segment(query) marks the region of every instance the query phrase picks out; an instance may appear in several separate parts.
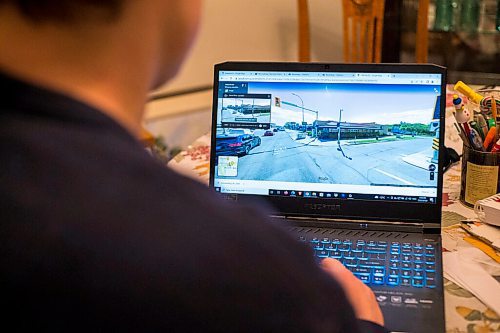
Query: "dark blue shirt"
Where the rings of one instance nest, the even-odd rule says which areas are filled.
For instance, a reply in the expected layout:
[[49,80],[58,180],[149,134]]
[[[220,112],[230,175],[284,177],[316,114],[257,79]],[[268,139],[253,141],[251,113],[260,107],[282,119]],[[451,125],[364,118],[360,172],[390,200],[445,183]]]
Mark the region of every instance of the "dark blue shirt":
[[239,332],[383,332],[382,327],[357,320],[340,286],[317,267],[309,250],[281,229],[267,221],[263,212],[218,200],[207,188],[169,170],[149,156],[135,139],[114,121],[98,110],[69,97],[0,74],[0,271],[0,281],[3,325],[19,330],[88,331]]

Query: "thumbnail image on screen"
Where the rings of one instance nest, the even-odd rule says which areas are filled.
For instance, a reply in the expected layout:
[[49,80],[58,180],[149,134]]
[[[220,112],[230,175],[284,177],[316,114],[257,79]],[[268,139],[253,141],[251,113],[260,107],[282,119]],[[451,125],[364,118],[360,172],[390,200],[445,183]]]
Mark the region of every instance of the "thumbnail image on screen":
[[[278,82],[246,82],[247,96],[269,96],[260,100],[249,97],[241,98],[225,93],[219,94],[216,142],[216,179],[222,180],[227,179],[307,183],[341,184],[433,188],[437,188],[437,173],[440,85],[312,83]],[[228,126],[224,123],[247,123],[249,117],[257,117],[256,123],[267,123],[268,127],[262,128],[242,125]]]

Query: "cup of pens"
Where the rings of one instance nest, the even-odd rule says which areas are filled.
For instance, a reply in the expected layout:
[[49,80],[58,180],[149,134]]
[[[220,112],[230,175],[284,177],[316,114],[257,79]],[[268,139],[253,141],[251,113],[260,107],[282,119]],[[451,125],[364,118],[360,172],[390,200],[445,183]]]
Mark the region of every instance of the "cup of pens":
[[454,95],[453,102],[455,109],[455,118],[457,122],[457,129],[463,142],[460,200],[465,205],[473,207],[476,201],[490,196],[500,192],[500,97],[498,91],[492,91],[476,92],[459,80],[454,89],[468,98],[467,108],[459,95]]

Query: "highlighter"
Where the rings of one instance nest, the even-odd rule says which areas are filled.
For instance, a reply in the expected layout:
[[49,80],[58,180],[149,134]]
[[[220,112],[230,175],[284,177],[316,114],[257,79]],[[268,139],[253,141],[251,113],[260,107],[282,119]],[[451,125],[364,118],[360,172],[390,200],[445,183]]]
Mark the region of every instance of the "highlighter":
[[459,81],[454,85],[454,90],[455,90],[461,93],[466,96],[473,101],[478,104],[480,104],[484,97],[480,94],[476,92],[471,88],[461,81]]
[[496,136],[496,127],[491,127],[483,143],[483,146],[486,151],[488,151],[488,149],[491,143],[492,143]]

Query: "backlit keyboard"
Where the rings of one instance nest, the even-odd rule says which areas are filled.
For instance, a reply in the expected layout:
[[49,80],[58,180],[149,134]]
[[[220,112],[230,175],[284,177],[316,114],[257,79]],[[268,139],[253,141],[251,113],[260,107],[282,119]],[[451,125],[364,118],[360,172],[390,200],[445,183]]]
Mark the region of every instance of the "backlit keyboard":
[[308,243],[313,249],[316,257],[320,259],[330,257],[340,261],[357,277],[366,284],[371,285],[399,286],[423,288],[436,288],[436,248],[434,243],[393,242],[357,239],[353,241],[348,239],[328,238],[315,238],[307,239],[302,235],[298,240]]

